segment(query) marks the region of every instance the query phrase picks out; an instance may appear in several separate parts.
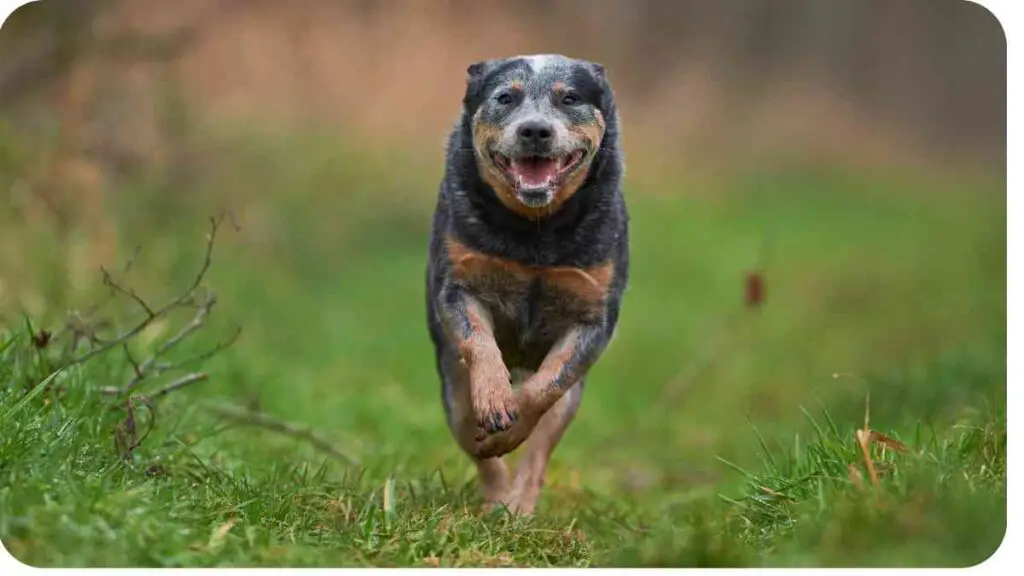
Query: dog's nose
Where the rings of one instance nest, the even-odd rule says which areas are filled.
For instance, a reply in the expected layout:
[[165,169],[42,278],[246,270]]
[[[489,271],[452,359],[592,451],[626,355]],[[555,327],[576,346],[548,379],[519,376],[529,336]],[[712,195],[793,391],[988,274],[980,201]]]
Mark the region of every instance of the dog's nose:
[[553,128],[550,124],[540,121],[529,121],[524,123],[518,128],[517,133],[518,139],[524,144],[536,145],[539,144],[549,144],[553,137]]

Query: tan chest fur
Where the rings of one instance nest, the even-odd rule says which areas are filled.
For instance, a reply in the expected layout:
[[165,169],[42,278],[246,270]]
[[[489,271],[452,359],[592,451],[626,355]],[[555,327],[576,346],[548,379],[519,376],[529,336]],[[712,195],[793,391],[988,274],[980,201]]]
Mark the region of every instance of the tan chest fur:
[[447,247],[453,276],[484,303],[510,317],[519,316],[523,307],[529,307],[549,317],[552,322],[577,317],[581,320],[590,320],[603,314],[606,296],[614,274],[612,264],[608,263],[586,268],[564,266],[548,267],[533,267],[473,250],[453,238],[448,238]]

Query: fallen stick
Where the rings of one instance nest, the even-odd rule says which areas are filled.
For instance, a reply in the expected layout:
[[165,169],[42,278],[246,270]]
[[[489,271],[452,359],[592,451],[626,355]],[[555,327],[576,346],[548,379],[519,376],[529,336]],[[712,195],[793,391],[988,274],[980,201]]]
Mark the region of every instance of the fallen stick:
[[315,448],[351,465],[359,465],[359,460],[342,451],[307,427],[302,427],[272,418],[264,413],[226,405],[215,405],[207,407],[212,411],[223,417],[238,423],[262,428],[289,436],[307,442]]

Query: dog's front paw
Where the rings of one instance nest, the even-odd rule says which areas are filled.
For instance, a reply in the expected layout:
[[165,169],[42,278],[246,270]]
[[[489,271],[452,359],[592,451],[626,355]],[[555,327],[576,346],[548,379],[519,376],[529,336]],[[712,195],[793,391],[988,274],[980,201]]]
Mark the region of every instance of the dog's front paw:
[[[478,386],[474,386],[473,407],[476,422],[481,434],[492,434],[510,429],[518,416],[517,401],[507,377],[502,378],[495,377],[488,383],[478,382]],[[501,376],[500,372],[497,376]]]
[[474,418],[479,429],[486,433],[494,433],[509,429],[517,417],[516,399],[511,386],[510,374],[502,359],[500,351],[496,347],[475,349],[468,359],[467,365],[469,369],[470,393]]
[[502,456],[514,450],[528,438],[536,423],[536,419],[531,417],[528,413],[520,413],[510,427],[506,430],[495,433],[487,433],[481,430],[477,433],[475,455],[479,458],[489,458]]

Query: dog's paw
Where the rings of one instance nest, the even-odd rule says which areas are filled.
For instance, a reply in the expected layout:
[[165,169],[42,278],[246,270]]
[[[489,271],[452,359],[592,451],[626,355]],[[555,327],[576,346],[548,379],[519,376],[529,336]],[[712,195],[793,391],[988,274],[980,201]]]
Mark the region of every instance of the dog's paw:
[[518,416],[517,401],[511,386],[510,374],[503,362],[499,350],[495,349],[476,351],[469,365],[470,388],[473,413],[478,428],[484,433],[494,433],[509,429]]
[[473,399],[473,407],[478,429],[478,439],[484,435],[497,433],[510,429],[518,417],[518,411],[516,398],[507,380],[498,380],[486,386],[480,386],[475,389],[480,392]]
[[494,433],[489,433],[479,430],[475,439],[476,443],[475,455],[479,458],[489,458],[502,456],[514,450],[527,439],[536,424],[536,418],[532,418],[529,413],[520,413],[508,429]]

